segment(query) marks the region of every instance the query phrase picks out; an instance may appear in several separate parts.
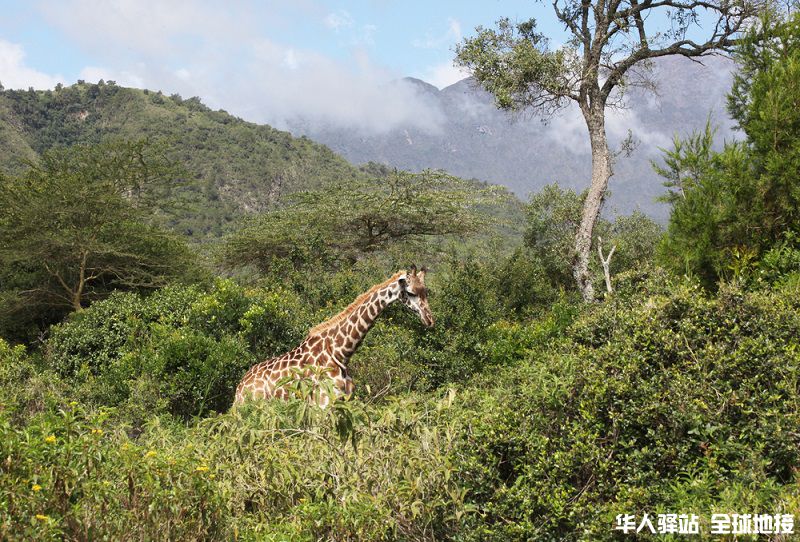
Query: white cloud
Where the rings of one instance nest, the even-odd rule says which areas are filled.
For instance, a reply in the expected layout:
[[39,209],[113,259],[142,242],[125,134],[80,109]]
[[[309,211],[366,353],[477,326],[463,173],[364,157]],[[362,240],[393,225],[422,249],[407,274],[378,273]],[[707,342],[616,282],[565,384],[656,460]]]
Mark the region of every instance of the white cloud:
[[284,57],[283,64],[290,69],[294,70],[298,69],[299,65],[298,57],[294,49],[289,49],[285,52]]
[[578,108],[571,104],[566,109],[559,112],[547,121],[546,127],[543,131],[546,137],[557,143],[560,146],[577,155],[582,155],[590,151],[587,129],[585,122]]
[[351,15],[345,10],[340,10],[334,13],[330,13],[324,18],[323,22],[325,26],[337,32],[345,28],[349,28],[354,25],[354,21]]
[[447,22],[447,28],[445,32],[436,36],[427,33],[426,38],[412,40],[412,45],[417,48],[428,49],[436,49],[444,47],[449,49],[453,45],[461,41],[463,36],[460,21],[450,18]]
[[181,68],[175,71],[175,75],[180,79],[185,80],[189,80],[191,77],[191,73],[188,69],[184,68]]
[[374,37],[378,29],[377,25],[370,24],[366,24],[361,27],[361,35],[359,39],[360,42],[369,45],[374,45]]
[[453,84],[471,75],[466,69],[454,66],[451,61],[442,64],[430,67],[424,73],[421,78],[426,81],[441,89],[445,87]]
[[[288,128],[299,117],[318,124],[336,123],[364,133],[388,131],[401,124],[435,131],[442,115],[433,105],[422,100],[411,86],[389,83],[407,74],[393,72],[373,63],[368,50],[378,29],[373,25],[359,25],[347,11],[326,14],[316,6],[304,4],[301,9],[333,30],[341,30],[351,47],[349,59],[340,60],[300,47],[279,43],[263,37],[263,29],[254,27],[253,8],[240,3],[220,4],[209,1],[118,0],[99,4],[88,0],[44,0],[42,11],[48,22],[68,36],[79,46],[93,53],[95,63],[82,71],[80,77],[87,80],[110,79],[124,85],[200,97],[211,108],[223,108],[250,121],[267,123],[280,128]],[[440,70],[438,82],[449,82]]]
[[313,124],[345,126],[364,133],[378,133],[403,124],[434,131],[442,118],[440,111],[420,99],[414,88],[408,85],[389,83],[396,77],[372,64],[364,50],[355,51],[353,60],[346,64],[336,62],[322,55],[306,51],[302,55],[301,69],[290,71],[284,69],[274,61],[283,54],[283,48],[272,42],[262,41],[257,48],[255,56],[247,70],[249,84],[237,92],[238,102],[251,104],[246,116],[281,127],[289,126],[300,117]]
[[167,2],[159,0],[118,0],[98,3],[92,0],[75,0],[55,1],[42,1],[40,12],[45,19],[68,35],[73,41],[102,55],[111,51],[152,54],[166,57],[180,54],[190,56],[204,52],[197,48],[198,41],[207,40],[241,39],[253,32],[252,20],[237,3],[218,5],[208,1],[174,0]]
[[5,87],[11,89],[26,89],[30,87],[41,89],[53,88],[58,83],[65,84],[65,79],[60,75],[52,75],[41,72],[25,65],[25,54],[23,46],[0,39],[0,82]]
[[351,14],[345,10],[339,10],[324,17],[323,24],[328,28],[332,30],[338,35],[347,36],[345,38],[350,45],[355,46],[365,45],[370,46],[374,45],[374,38],[378,28],[375,24],[358,24]]

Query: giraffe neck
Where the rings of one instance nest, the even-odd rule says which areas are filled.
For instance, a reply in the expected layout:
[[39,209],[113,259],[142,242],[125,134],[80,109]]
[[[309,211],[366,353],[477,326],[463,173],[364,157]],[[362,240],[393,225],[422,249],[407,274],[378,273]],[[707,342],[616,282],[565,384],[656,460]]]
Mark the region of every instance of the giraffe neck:
[[336,361],[344,365],[358,348],[378,317],[385,308],[399,298],[400,292],[399,287],[395,281],[380,287],[351,309],[346,317],[342,318],[338,323],[330,328],[332,349],[332,353]]

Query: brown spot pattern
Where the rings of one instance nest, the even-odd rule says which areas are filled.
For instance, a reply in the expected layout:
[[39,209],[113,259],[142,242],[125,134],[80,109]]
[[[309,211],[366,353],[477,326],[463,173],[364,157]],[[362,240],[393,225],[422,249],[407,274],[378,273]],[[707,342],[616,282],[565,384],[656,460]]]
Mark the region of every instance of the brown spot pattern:
[[[278,381],[291,375],[298,379],[299,374],[291,370],[303,367],[302,375],[312,378],[320,370],[328,368],[327,376],[331,377],[339,393],[347,395],[353,393],[353,382],[345,369],[347,362],[370,328],[375,319],[391,301],[398,299],[398,278],[406,273],[402,270],[386,281],[376,285],[360,296],[343,311],[327,321],[311,329],[307,338],[295,349],[281,356],[262,362],[251,367],[238,385],[234,404],[241,404],[247,397],[287,399],[290,393],[277,385]],[[324,397],[325,403],[330,398]]]

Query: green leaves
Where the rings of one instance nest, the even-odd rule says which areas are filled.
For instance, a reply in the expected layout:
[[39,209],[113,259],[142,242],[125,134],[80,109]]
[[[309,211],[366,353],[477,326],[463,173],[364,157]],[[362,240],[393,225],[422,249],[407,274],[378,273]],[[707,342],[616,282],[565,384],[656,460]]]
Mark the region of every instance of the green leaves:
[[673,137],[673,149],[662,149],[664,165],[660,165],[655,162],[651,162],[654,171],[667,180],[662,184],[668,188],[672,189],[668,194],[659,198],[662,201],[676,205],[697,185],[711,166],[713,154],[712,146],[716,130],[712,126],[709,118],[703,132],[694,132],[682,140],[677,134]]
[[50,337],[44,348],[44,362],[77,388],[85,401],[108,406],[125,406],[135,425],[152,414],[139,406],[148,405],[157,412],[167,412],[186,419],[206,414],[210,411],[224,411],[230,406],[235,388],[245,371],[257,361],[285,352],[301,340],[309,327],[308,315],[291,292],[277,288],[271,291],[248,291],[230,281],[220,280],[206,292],[194,287],[174,286],[162,289],[145,298],[132,293],[117,292],[51,329]]
[[[800,298],[792,287],[750,293],[728,285],[712,297],[694,283],[672,279],[660,272],[624,284],[605,303],[579,308],[560,303],[541,319],[511,320],[491,298],[490,274],[474,265],[456,270],[437,293],[448,300],[437,314],[442,331],[415,337],[401,357],[416,356],[430,364],[430,381],[453,382],[423,397],[407,391],[372,400],[335,400],[324,410],[313,404],[318,389],[310,380],[292,380],[290,401],[251,401],[227,413],[180,421],[162,414],[171,401],[190,413],[213,404],[215,391],[235,384],[247,364],[242,339],[272,322],[276,330],[288,322],[276,310],[271,293],[243,289],[225,280],[212,291],[170,288],[144,299],[122,293],[92,306],[54,330],[45,362],[62,358],[77,367],[104,360],[97,377],[82,386],[78,375],[65,384],[22,348],[0,343],[0,535],[8,540],[78,538],[88,525],[93,537],[126,540],[170,536],[184,540],[239,539],[431,540],[612,539],[614,515],[634,510],[685,511],[796,509],[798,498],[796,471],[800,462],[800,415],[795,399],[800,378]],[[410,334],[407,327],[385,326],[369,361],[383,364],[388,342]],[[99,394],[127,387],[129,395],[112,411],[89,404],[111,398]],[[286,334],[265,327],[262,332],[278,341]]]
[[144,290],[163,286],[168,280],[185,274],[193,258],[184,242],[158,226],[152,218],[156,206],[166,204],[169,188],[179,172],[163,155],[158,147],[141,141],[76,147],[48,152],[20,178],[2,180],[3,188],[0,198],[0,213],[4,218],[0,223],[0,287],[17,295],[16,303],[7,297],[0,311],[0,316],[13,320],[49,317],[50,313],[61,314],[70,310],[79,310],[90,302],[105,297],[114,288]]
[[691,135],[685,140],[676,139],[674,149],[665,153],[665,167],[656,166],[656,171],[669,180],[665,185],[679,189],[665,198],[674,204],[668,234],[661,249],[662,263],[679,272],[686,272],[699,276],[707,287],[714,287],[720,280],[733,280],[746,283],[759,281],[757,262],[774,247],[782,244],[791,250],[797,247],[786,242],[800,232],[800,191],[797,174],[800,169],[800,118],[797,105],[800,95],[800,17],[795,15],[784,22],[768,16],[753,29],[738,49],[737,57],[741,65],[729,101],[729,109],[747,136],[747,141],[727,144],[721,152],[711,151],[713,132],[707,125],[705,132]]
[[293,194],[286,205],[274,211],[265,213],[250,221],[238,232],[227,239],[221,255],[224,264],[230,268],[250,264],[262,269],[270,269],[278,259],[288,259],[298,268],[315,263],[332,264],[351,263],[365,256],[399,245],[418,245],[425,239],[468,235],[476,232],[489,221],[484,213],[479,212],[480,207],[498,202],[497,190],[482,188],[442,172],[432,171],[416,174],[395,171],[385,177],[335,183],[321,190]]
[[549,112],[564,106],[572,90],[568,65],[569,51],[565,49],[551,51],[548,46],[548,39],[536,30],[536,23],[534,19],[515,25],[505,18],[498,21],[496,30],[478,27],[476,36],[465,40],[456,46],[456,64],[470,70],[475,78],[484,88],[495,96],[498,107],[512,110],[523,109],[527,107],[542,108]]
[[729,286],[716,297],[706,295],[696,285],[655,275],[637,288],[638,292],[623,292],[583,312],[567,329],[563,329],[550,341],[533,345],[523,361],[464,388],[450,414],[457,440],[454,455],[468,489],[465,501],[482,512],[466,519],[467,540],[497,540],[541,538],[611,540],[614,515],[635,510],[694,510],[704,515],[715,509],[763,509],[797,502],[796,473],[790,473],[800,462],[797,444],[800,413],[794,400],[800,367],[797,348],[800,329],[797,296],[793,291],[747,293]]

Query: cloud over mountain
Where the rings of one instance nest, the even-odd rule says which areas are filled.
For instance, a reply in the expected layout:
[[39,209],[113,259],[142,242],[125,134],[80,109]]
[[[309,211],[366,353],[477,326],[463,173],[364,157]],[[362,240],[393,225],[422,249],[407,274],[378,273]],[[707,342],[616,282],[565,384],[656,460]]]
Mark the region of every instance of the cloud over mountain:
[[[417,100],[438,113],[436,131],[408,124],[386,123],[393,128],[369,137],[353,133],[334,124],[317,122],[311,116],[299,117],[290,124],[292,131],[324,143],[355,163],[374,161],[405,169],[441,168],[457,175],[506,185],[523,197],[553,181],[581,192],[588,184],[591,163],[588,137],[583,119],[575,106],[568,107],[549,119],[536,118],[528,112],[512,114],[497,110],[491,96],[468,79],[440,90],[419,80],[404,79],[397,86],[415,86]],[[631,156],[619,155],[611,185],[610,210],[628,212],[638,208],[659,219],[665,220],[668,210],[654,199],[664,191],[661,181],[652,171],[649,161],[661,159],[660,148],[669,147],[674,134],[684,135],[703,128],[708,117],[721,127],[721,137],[734,135],[723,106],[730,85],[732,62],[713,56],[705,60],[705,66],[679,58],[666,58],[656,63],[653,77],[658,89],[657,95],[631,90],[626,108],[607,111],[607,129],[613,150],[620,150],[622,142],[630,135],[637,146]]]

